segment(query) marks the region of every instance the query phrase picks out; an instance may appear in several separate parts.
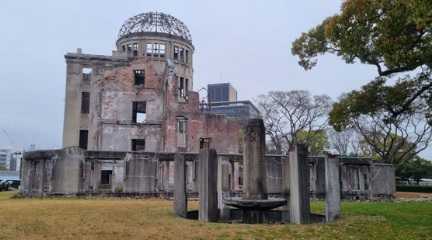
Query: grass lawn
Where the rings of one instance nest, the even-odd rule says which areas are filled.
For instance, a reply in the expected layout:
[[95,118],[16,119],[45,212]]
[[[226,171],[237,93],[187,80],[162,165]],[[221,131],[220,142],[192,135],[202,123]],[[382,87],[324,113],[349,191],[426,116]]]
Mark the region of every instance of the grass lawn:
[[[299,226],[293,225],[250,225],[228,224],[207,224],[175,217],[172,210],[172,202],[164,200],[89,199],[12,199],[13,193],[0,193],[0,239],[147,239],[293,239],[432,239],[432,202],[373,203],[343,202],[343,218],[331,224],[316,224]],[[312,206],[314,212],[321,212],[324,206],[323,202],[314,202]],[[197,207],[197,202],[193,202],[191,207]]]

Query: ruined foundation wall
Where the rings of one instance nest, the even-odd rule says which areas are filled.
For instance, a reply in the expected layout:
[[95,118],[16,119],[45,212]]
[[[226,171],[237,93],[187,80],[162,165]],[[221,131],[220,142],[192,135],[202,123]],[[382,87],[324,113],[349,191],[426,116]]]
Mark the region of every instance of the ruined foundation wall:
[[393,195],[396,191],[395,170],[393,165],[389,164],[385,164],[373,163],[372,167],[371,182],[371,186],[373,198],[387,198]]
[[[102,193],[131,194],[170,194],[174,187],[174,170],[173,153],[156,153],[86,151],[76,148],[67,148],[60,150],[28,152],[24,157],[22,169],[22,180],[21,193],[27,196],[42,196],[59,194],[63,195],[78,194],[98,194]],[[342,198],[351,199],[391,198],[395,191],[394,170],[393,165],[375,163],[364,160],[347,160],[341,159],[340,164]],[[238,154],[218,154],[221,170],[221,188],[225,196],[241,194],[243,186],[243,175],[242,156]],[[270,195],[278,196],[281,192],[282,176],[281,159],[288,156],[272,155],[266,155],[267,187]],[[184,153],[186,162],[186,184],[189,195],[198,193],[199,161],[196,153]],[[310,177],[311,195],[320,198],[325,194],[319,191],[322,180],[320,170],[321,157],[309,157],[310,173],[315,176]],[[106,186],[101,183],[101,171],[110,171],[110,184]]]
[[22,168],[22,184],[19,191],[24,195],[29,196],[43,196],[49,194],[69,195],[78,193],[80,186],[81,168],[84,157],[84,151],[75,147],[60,150],[46,151],[38,151],[25,153]]

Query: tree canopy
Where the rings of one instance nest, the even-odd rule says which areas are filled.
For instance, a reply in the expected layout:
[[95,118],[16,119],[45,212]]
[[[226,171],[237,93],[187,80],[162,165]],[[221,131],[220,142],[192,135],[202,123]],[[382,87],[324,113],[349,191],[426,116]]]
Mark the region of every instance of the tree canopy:
[[[375,66],[377,71],[377,79],[367,86],[368,90],[362,99],[357,98],[359,109],[345,109],[355,114],[360,113],[364,114],[383,110],[389,112],[389,120],[412,109],[412,103],[420,98],[425,99],[429,113],[432,105],[432,84],[431,77],[432,55],[432,1],[426,0],[346,0],[342,5],[340,14],[329,17],[308,32],[301,35],[293,44],[291,52],[299,57],[299,64],[308,71],[317,64],[317,56],[328,53],[336,54],[348,63],[358,62]],[[397,83],[391,86],[385,84],[393,77]],[[428,114],[429,120],[432,115]]]
[[404,180],[407,180],[412,179],[418,182],[423,178],[432,178],[432,162],[426,160],[419,157],[415,157],[415,158],[405,162],[397,167],[396,172],[397,176],[398,176]]

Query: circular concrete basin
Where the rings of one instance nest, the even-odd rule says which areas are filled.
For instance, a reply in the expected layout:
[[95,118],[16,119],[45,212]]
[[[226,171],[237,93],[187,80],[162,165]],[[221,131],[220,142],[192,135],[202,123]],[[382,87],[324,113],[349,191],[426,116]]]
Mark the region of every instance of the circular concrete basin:
[[237,198],[231,198],[229,199],[225,199],[224,202],[226,205],[245,210],[270,210],[287,204],[287,200],[280,198],[269,199],[261,200],[256,200]]

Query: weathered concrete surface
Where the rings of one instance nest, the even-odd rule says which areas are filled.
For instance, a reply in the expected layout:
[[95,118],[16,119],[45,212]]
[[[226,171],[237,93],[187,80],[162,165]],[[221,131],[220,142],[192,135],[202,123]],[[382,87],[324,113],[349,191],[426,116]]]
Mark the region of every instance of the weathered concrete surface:
[[244,168],[243,172],[244,176],[244,199],[252,199],[256,200],[263,199],[267,199],[267,191],[266,162],[264,161],[265,145],[265,132],[264,124],[262,119],[250,119],[244,131],[244,143],[243,160]]
[[177,154],[175,156],[175,170],[174,174],[175,178],[174,183],[175,183],[174,194],[174,210],[177,216],[179,216],[185,218],[187,217],[187,203],[186,180],[186,168],[184,156],[185,155]]
[[290,183],[290,219],[291,223],[300,224],[306,224],[310,222],[310,198],[309,185],[310,181],[309,176],[309,170],[307,158],[307,150],[306,146],[300,144],[298,145],[294,145],[290,147],[289,157]]
[[384,196],[392,196],[396,192],[395,171],[394,166],[388,164],[372,163],[371,185],[372,198],[381,198]]
[[325,159],[325,177],[326,201],[325,214],[327,222],[333,221],[339,217],[341,209],[340,208],[341,197],[340,194],[340,187],[339,164],[339,159],[335,156],[329,154]]
[[282,223],[283,222],[288,223],[290,218],[289,207],[290,209],[290,169],[289,156],[288,156],[281,158],[281,187],[281,197],[287,200],[287,204],[284,208],[284,210],[281,214]]
[[316,176],[310,179],[314,181],[315,182],[311,182],[311,189],[313,193],[314,191],[314,196],[317,198],[323,198],[325,195],[326,191],[325,168],[325,157],[323,157],[318,160],[314,170],[315,175]]
[[[58,191],[61,187],[54,189],[54,185],[61,185],[60,181],[53,177],[55,159],[59,159],[65,149],[43,151],[27,152],[23,160],[22,173],[22,192],[30,196],[39,196],[61,194],[97,194],[104,193],[150,195],[164,194],[172,195],[174,188],[174,153],[163,153],[147,152],[143,153],[98,151],[86,151],[80,158],[79,170],[80,176],[68,182],[77,182],[78,192],[64,191]],[[391,199],[395,191],[394,169],[391,165],[379,163],[365,159],[339,157],[341,178],[341,197],[349,199],[370,199],[375,198]],[[238,154],[218,154],[219,171],[218,178],[222,193],[226,196],[240,196],[244,186],[242,155]],[[272,196],[286,196],[289,186],[289,163],[286,156],[278,155],[265,155],[267,181],[268,194]],[[197,195],[199,186],[199,168],[198,153],[182,153],[186,158],[186,178],[187,190],[190,194]],[[319,167],[315,167],[318,161],[324,162],[324,157],[308,157],[310,168],[310,173],[315,176],[310,178],[312,186],[325,181],[317,177]],[[101,170],[112,170],[112,184],[101,189]],[[60,159],[59,164],[79,164],[75,161],[64,163]],[[78,165],[73,165],[76,170]],[[312,195],[318,195],[312,191]],[[281,187],[285,185],[285,190]],[[223,201],[219,197],[219,202]],[[283,171],[287,172],[282,175]]]
[[81,148],[73,147],[71,148],[67,148],[63,150],[54,163],[52,183],[53,188],[52,192],[55,194],[60,194],[67,195],[74,194],[79,191],[79,187],[81,170],[81,165],[83,161],[84,157],[84,152]]
[[80,188],[80,181],[81,165],[84,158],[84,151],[76,147],[71,147],[60,150],[27,152],[24,156],[22,167],[22,183],[20,191],[23,195],[30,196],[43,196],[48,194],[58,194],[67,195],[79,193]]
[[199,204],[199,220],[207,222],[213,222],[217,221],[219,217],[218,202],[218,193],[217,189],[218,169],[217,154],[214,149],[209,149],[207,146],[200,150],[199,159],[200,164],[199,167],[200,171],[199,172],[199,195],[200,199]]
[[129,153],[126,155],[125,168],[125,191],[128,192],[150,193],[155,192],[157,182],[157,178],[156,171],[158,160],[155,156],[144,154],[146,153]]

